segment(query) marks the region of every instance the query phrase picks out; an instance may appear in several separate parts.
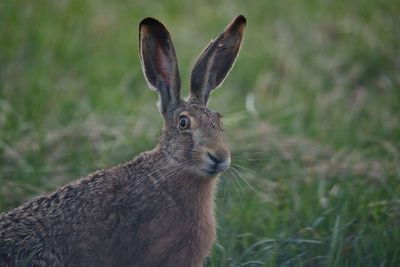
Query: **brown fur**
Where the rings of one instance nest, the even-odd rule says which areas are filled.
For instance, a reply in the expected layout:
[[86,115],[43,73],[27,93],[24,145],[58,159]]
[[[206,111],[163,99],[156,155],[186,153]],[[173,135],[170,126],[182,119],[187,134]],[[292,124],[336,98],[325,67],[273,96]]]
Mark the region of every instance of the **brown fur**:
[[[210,247],[215,239],[214,193],[218,174],[227,169],[230,162],[229,151],[222,141],[221,129],[222,125],[219,114],[210,110],[205,107],[206,99],[197,97],[199,90],[212,90],[215,83],[210,87],[197,90],[187,102],[179,98],[180,80],[174,51],[170,37],[164,25],[154,19],[148,18],[141,22],[141,36],[146,35],[147,40],[141,39],[141,55],[145,76],[151,87],[155,88],[160,95],[160,110],[164,118],[163,130],[157,147],[150,151],[142,153],[131,161],[115,167],[95,172],[86,177],[71,183],[53,192],[36,198],[15,209],[0,215],[0,266],[16,266],[26,262],[28,266],[200,266],[210,251]],[[190,120],[190,127],[183,130],[179,128],[180,118],[186,115]],[[239,48],[235,48],[235,52],[229,55],[228,61],[233,62],[237,55]],[[239,26],[233,23],[243,34],[244,26],[243,17]],[[229,63],[230,67],[217,75],[225,77],[233,64]]]

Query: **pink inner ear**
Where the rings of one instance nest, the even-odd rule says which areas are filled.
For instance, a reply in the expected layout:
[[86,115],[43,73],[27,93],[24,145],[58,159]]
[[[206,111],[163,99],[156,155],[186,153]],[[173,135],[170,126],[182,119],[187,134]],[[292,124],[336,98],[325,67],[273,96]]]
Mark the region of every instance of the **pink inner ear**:
[[156,66],[158,71],[161,76],[166,87],[169,88],[170,86],[170,78],[171,68],[171,64],[168,59],[168,57],[164,52],[164,51],[159,44],[157,44],[156,51],[157,55],[156,56],[157,66]]

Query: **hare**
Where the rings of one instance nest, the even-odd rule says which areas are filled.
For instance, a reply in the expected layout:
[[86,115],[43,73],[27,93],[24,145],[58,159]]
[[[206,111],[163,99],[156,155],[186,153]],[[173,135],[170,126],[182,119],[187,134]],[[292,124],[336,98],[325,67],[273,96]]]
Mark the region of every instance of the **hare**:
[[169,32],[163,24],[154,18],[145,18],[139,25],[139,43],[140,57],[144,75],[150,88],[160,95],[159,109],[164,121],[158,144],[153,150],[141,153],[129,162],[93,173],[82,179],[70,183],[51,193],[40,196],[11,211],[0,214],[0,266],[17,266],[25,264],[29,266],[200,266],[208,254],[216,236],[216,223],[214,213],[214,193],[218,175],[230,167],[230,153],[222,138],[222,123],[220,114],[206,107],[211,91],[221,85],[236,60],[243,38],[246,22],[245,16],[239,15],[227,27],[221,35],[209,43],[197,59],[191,75],[191,94],[187,101],[180,98],[181,82],[175,52]]

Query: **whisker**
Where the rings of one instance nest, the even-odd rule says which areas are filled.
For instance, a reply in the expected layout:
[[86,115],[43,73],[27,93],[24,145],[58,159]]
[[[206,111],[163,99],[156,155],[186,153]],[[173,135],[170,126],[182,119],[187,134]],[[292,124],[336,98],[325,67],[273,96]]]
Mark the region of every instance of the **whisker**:
[[231,165],[235,165],[234,166],[239,168],[245,173],[246,173],[250,174],[255,177],[257,176],[257,173],[251,169],[248,168],[234,163],[234,164]]
[[233,172],[234,170],[235,172],[238,176],[239,177],[242,179],[253,192],[257,192],[254,188],[254,187],[250,185],[250,184],[247,180],[236,168],[232,168]]

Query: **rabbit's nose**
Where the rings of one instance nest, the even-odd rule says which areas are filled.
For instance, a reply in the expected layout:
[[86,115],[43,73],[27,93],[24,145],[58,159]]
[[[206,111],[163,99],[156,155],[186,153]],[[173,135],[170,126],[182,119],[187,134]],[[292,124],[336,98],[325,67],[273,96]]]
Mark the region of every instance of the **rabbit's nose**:
[[222,159],[215,157],[217,156],[213,156],[210,152],[208,152],[208,156],[215,165],[217,165],[223,161],[224,160],[220,160]]
[[209,152],[207,152],[207,156],[209,160],[210,164],[211,162],[213,166],[211,167],[213,168],[215,172],[221,172],[225,171],[229,168],[230,164],[230,159],[229,155],[219,156],[221,155],[214,155]]

